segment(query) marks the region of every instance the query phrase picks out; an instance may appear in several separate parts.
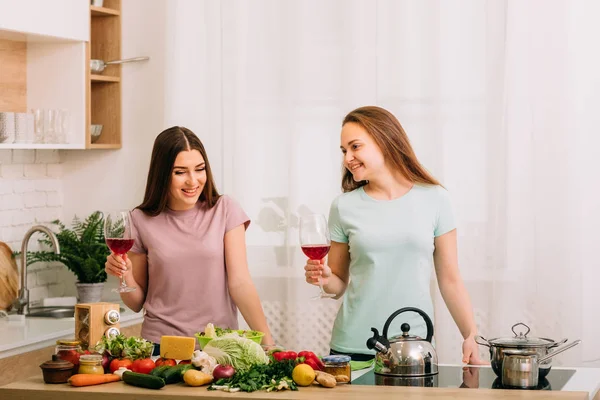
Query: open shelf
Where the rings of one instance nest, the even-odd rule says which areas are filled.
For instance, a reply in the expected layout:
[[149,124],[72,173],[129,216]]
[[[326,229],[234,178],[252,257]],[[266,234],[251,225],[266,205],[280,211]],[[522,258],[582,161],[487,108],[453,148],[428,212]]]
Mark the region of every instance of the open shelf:
[[100,7],[90,6],[91,16],[94,17],[102,17],[119,16],[121,11],[113,9],[104,7]]
[[[121,59],[121,0],[105,0],[103,8],[90,6],[90,40],[87,52],[87,60],[88,92],[87,101],[88,111],[87,116],[86,139],[86,149],[120,149],[122,144],[121,129],[121,64],[110,65],[100,74],[92,74],[89,68],[89,59],[97,59],[106,61]],[[103,126],[101,134],[95,143],[91,143],[90,125],[98,124]]]
[[88,147],[88,149],[119,149],[122,147],[121,144],[109,144],[95,143],[91,143]]
[[93,74],[89,76],[92,82],[108,83],[113,82],[120,82],[120,77],[111,76],[97,75]]

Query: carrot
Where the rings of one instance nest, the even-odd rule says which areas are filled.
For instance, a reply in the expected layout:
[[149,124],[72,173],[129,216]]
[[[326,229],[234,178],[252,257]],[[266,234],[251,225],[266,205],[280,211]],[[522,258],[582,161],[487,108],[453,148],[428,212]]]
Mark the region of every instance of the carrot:
[[70,377],[68,381],[72,386],[79,387],[87,386],[120,381],[120,376],[113,374],[75,374]]

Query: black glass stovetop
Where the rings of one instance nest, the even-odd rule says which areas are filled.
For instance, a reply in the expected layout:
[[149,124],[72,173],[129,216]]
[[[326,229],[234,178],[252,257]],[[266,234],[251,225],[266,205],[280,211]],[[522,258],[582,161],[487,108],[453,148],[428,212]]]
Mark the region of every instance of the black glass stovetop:
[[[462,366],[439,366],[439,373],[433,376],[414,378],[402,378],[375,374],[373,370],[368,372],[352,381],[352,384],[361,385],[411,386],[422,387],[435,387],[505,389],[502,385],[501,381],[490,367],[466,367],[464,371]],[[561,390],[572,376],[576,373],[574,369],[552,369],[546,377],[539,380],[537,390]]]

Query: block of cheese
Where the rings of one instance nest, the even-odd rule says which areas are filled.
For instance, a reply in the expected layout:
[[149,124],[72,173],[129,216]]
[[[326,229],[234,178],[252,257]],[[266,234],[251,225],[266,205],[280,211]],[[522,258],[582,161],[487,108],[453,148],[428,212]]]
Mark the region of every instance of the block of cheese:
[[195,338],[179,336],[162,336],[160,343],[160,354],[162,358],[166,358],[180,360],[191,360],[195,347]]

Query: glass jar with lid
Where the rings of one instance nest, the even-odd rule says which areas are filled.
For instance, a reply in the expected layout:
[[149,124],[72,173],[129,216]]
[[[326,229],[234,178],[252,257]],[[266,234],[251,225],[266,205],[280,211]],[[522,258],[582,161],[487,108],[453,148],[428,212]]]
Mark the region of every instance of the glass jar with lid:
[[104,369],[102,365],[102,356],[98,354],[89,354],[87,355],[81,355],[79,362],[80,362],[78,372],[80,374],[104,374]]
[[77,372],[79,365],[80,355],[82,354],[81,341],[74,339],[61,339],[57,340],[54,353],[61,359],[65,361],[71,362],[74,366],[74,373],[78,373]]
[[324,372],[328,373],[334,376],[338,376],[341,375],[345,376],[349,379],[351,376],[351,367],[350,365],[351,357],[346,355],[329,355],[321,358],[324,364]]

